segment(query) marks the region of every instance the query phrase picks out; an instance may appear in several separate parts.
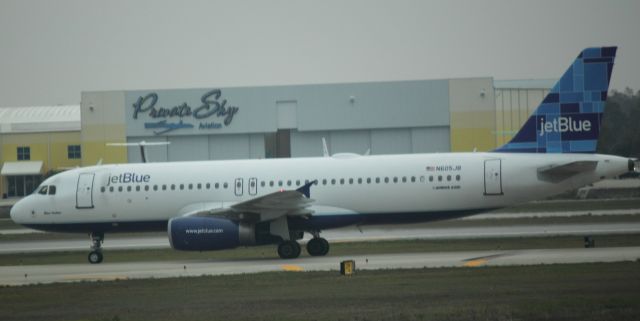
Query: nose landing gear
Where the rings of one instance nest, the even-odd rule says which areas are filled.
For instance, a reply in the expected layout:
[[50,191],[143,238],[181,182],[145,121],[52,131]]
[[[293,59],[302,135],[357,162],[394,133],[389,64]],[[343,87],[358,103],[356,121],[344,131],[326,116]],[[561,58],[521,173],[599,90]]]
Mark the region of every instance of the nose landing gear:
[[104,233],[91,233],[90,236],[92,241],[91,250],[92,250],[88,255],[88,261],[92,264],[98,264],[102,262],[103,260],[103,256],[101,246],[104,240]]

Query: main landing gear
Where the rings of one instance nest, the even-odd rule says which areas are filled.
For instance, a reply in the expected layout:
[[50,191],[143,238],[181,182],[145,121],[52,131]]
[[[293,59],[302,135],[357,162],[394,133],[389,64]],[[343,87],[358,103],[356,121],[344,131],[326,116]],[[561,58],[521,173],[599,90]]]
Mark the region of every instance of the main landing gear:
[[103,256],[101,246],[104,240],[104,233],[91,233],[90,236],[92,241],[91,250],[93,250],[89,253],[88,257],[88,261],[92,264],[98,264],[102,262],[103,260]]
[[[330,248],[329,243],[326,239],[320,237],[318,231],[311,232],[313,239],[309,240],[306,246],[306,249],[309,255],[314,256],[324,256],[328,253]],[[301,252],[301,248],[298,242],[294,240],[287,240],[279,244],[278,248],[278,252],[279,256],[283,259],[291,259],[299,257]]]

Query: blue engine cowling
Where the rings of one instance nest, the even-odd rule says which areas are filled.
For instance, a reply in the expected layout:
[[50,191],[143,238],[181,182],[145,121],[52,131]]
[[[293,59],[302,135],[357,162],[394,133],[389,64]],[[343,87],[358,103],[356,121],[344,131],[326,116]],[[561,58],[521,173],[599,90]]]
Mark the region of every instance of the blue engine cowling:
[[177,250],[190,251],[203,251],[229,249],[244,245],[255,245],[255,230],[254,226],[240,223],[225,219],[208,217],[179,217],[169,220],[168,225],[168,231],[171,247]]

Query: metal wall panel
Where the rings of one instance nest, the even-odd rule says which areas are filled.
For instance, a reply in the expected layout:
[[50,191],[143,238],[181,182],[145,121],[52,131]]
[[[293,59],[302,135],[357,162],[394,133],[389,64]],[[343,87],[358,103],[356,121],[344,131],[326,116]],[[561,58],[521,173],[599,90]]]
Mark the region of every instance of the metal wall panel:
[[177,136],[167,137],[170,144],[168,147],[168,161],[177,161],[200,160],[205,160],[209,159],[208,136],[193,136]]
[[372,154],[404,154],[412,152],[411,141],[411,129],[379,129],[371,131],[371,150]]
[[411,137],[412,153],[425,153],[448,152],[450,151],[450,128],[446,125],[441,127],[415,128],[411,130]]
[[209,159],[221,160],[232,159],[246,159],[251,158],[250,145],[250,135],[210,135],[208,141]]
[[322,138],[324,137],[328,144],[329,136],[329,132],[323,131],[319,131],[301,132],[295,131],[291,131],[290,141],[291,143],[291,157],[317,157],[323,155]]
[[371,132],[368,130],[354,130],[352,131],[336,131],[330,132],[330,138],[328,141],[329,150],[331,154],[340,153],[353,153],[362,154],[371,148]]

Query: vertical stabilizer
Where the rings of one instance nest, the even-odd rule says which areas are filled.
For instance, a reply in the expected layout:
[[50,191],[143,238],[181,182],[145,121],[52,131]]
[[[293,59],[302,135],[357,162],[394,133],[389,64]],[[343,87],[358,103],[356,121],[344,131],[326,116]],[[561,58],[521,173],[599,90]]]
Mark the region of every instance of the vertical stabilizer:
[[595,153],[604,106],[606,99],[617,47],[598,47],[584,49],[547,95],[528,120],[510,142],[498,148],[494,152],[545,153]]

